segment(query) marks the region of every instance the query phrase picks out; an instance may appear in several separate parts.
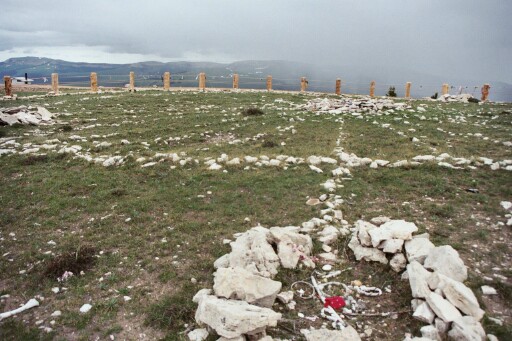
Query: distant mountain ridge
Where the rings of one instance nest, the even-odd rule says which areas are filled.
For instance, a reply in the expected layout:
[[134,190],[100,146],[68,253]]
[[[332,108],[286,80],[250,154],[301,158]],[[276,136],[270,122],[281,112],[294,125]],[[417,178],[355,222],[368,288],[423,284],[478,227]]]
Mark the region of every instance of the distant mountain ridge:
[[0,76],[22,77],[25,73],[37,83],[47,82],[52,72],[58,73],[60,82],[64,84],[88,85],[90,72],[98,73],[100,86],[124,86],[128,81],[129,72],[134,71],[136,75],[136,83],[140,86],[162,86],[161,75],[166,71],[171,72],[173,86],[197,86],[196,76],[201,72],[205,72],[207,76],[207,86],[218,87],[231,87],[231,77],[234,72],[240,74],[240,88],[265,88],[265,79],[267,75],[273,75],[273,89],[296,90],[300,89],[300,77],[307,77],[309,84],[308,90],[333,92],[336,78],[342,78],[342,93],[368,94],[369,83],[373,80],[377,82],[376,95],[384,95],[390,86],[395,86],[399,96],[403,95],[405,82],[412,81],[412,97],[420,97],[429,96],[440,91],[443,83],[452,85],[451,93],[457,93],[462,85],[462,92],[471,93],[476,97],[480,97],[480,87],[486,82],[491,84],[491,100],[512,102],[512,85],[507,83],[466,79],[446,79],[441,76],[417,72],[400,70],[395,67],[367,67],[363,69],[350,66],[313,65],[299,62],[276,60],[263,61],[259,60],[238,61],[231,63],[199,62],[162,62],[152,61],[124,64],[72,62],[41,57],[12,58],[0,63]]

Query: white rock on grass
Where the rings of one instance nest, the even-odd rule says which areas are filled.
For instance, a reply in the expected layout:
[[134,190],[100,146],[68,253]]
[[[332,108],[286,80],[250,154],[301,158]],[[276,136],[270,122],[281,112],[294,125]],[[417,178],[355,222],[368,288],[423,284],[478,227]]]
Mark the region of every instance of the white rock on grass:
[[416,261],[423,265],[425,259],[430,251],[432,249],[436,246],[426,238],[413,238],[413,239],[405,242],[405,249],[407,258],[409,262]]
[[196,329],[188,333],[187,335],[190,341],[203,341],[207,339],[209,334],[207,330],[203,328],[199,329]]
[[461,313],[447,300],[441,296],[433,292],[431,292],[426,298],[427,302],[434,313],[445,322],[451,322],[461,317],[462,317]]
[[355,228],[357,232],[357,237],[359,241],[362,246],[368,246],[366,247],[372,246],[372,242],[371,238],[369,234],[369,231],[374,229],[378,227],[377,226],[371,223],[362,220],[358,220],[355,224]]
[[277,299],[281,302],[285,304],[286,304],[292,301],[294,296],[294,292],[292,291],[284,291],[286,292],[282,292],[277,295]]
[[389,217],[381,216],[377,216],[379,217],[375,217],[370,220],[371,223],[377,226],[379,226],[391,220]]
[[430,269],[447,276],[457,281],[462,282],[467,279],[467,270],[457,251],[449,245],[437,247],[430,250],[423,264],[426,269]]
[[318,233],[319,236],[318,240],[323,243],[328,245],[333,243],[333,242],[337,240],[338,236],[340,235],[340,231],[334,226],[330,225],[326,225],[323,230]]
[[454,280],[442,274],[434,273],[429,279],[429,287],[434,290],[440,289],[448,301],[465,314],[473,316],[476,320],[480,321],[484,315],[484,311],[480,307],[477,299],[472,290],[460,282]]
[[79,310],[81,313],[85,313],[89,312],[92,308],[92,305],[88,304],[84,304],[84,306],[83,304]]
[[465,316],[457,318],[453,321],[451,330],[447,333],[450,340],[465,341],[476,341],[485,340],[486,335],[482,325],[471,316]]
[[484,295],[497,295],[497,293],[496,289],[490,286],[485,285],[481,287],[482,293]]
[[279,257],[281,264],[284,268],[293,269],[296,267],[301,257],[305,255],[310,256],[313,246],[313,244],[310,236],[308,235],[297,233],[298,228],[290,227],[272,227],[270,230],[269,239],[273,243],[277,244],[278,257]]
[[380,250],[375,248],[369,247],[365,247],[360,244],[358,238],[354,235],[353,235],[348,245],[351,250],[353,251],[355,256],[358,261],[362,259],[366,261],[375,261],[379,262],[387,265],[388,261],[385,254]]
[[216,296],[225,298],[242,300],[262,307],[272,307],[277,295],[281,289],[282,285],[281,283],[262,276],[255,275],[242,268],[225,268],[218,269],[214,275],[214,284],[213,289]]
[[423,338],[426,338],[430,340],[442,341],[442,340],[436,328],[432,325],[427,325],[429,326],[424,326],[420,328],[420,332]]
[[413,261],[407,265],[407,272],[411,289],[412,295],[415,298],[426,298],[431,292],[428,285],[428,281],[431,275],[419,262]]
[[400,239],[389,239],[382,242],[379,247],[380,248],[386,253],[392,253],[394,254],[401,251],[404,244],[404,240]]
[[407,222],[403,220],[392,220],[385,223],[376,229],[372,229],[368,232],[371,238],[373,248],[374,247],[378,247],[381,242],[385,240],[392,239],[397,239],[408,240],[412,239],[412,233],[418,230],[417,226],[413,223]]
[[304,336],[307,341],[360,341],[361,339],[357,331],[349,325],[342,330],[330,330],[322,328],[323,329],[303,329],[300,331]]
[[405,269],[406,265],[407,265],[407,261],[405,257],[402,253],[398,253],[394,255],[389,262],[389,263],[391,267],[395,272],[399,272]]
[[240,337],[230,338],[220,337],[220,338],[216,340],[218,341],[246,341],[246,338],[243,336],[238,336]]
[[434,313],[430,308],[426,302],[423,302],[416,308],[413,314],[413,318],[414,318],[425,323],[430,324],[434,321],[436,315]]
[[205,295],[203,291],[194,296],[194,301],[199,304],[195,316],[196,321],[201,324],[205,324],[215,330],[217,334],[226,338],[235,338],[245,334],[251,335],[261,333],[265,331],[266,327],[275,327],[281,318],[281,314],[277,313],[270,309],[256,306],[243,301],[239,301],[220,299],[211,295]]
[[[241,267],[255,274],[261,275],[265,277],[274,277],[278,272],[277,270],[280,264],[280,261],[272,246],[267,240],[269,237],[269,230],[261,226],[257,226],[242,234],[233,242],[230,245],[232,249],[231,253],[223,258],[222,264],[233,267]],[[219,259],[215,263],[219,265]]]

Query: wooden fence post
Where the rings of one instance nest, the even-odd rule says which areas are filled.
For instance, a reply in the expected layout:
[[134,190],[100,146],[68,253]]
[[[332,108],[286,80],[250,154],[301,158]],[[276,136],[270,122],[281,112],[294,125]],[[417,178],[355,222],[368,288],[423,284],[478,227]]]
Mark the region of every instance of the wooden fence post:
[[51,74],[52,80],[52,90],[56,96],[59,92],[59,86],[58,77],[58,73],[53,73]]
[[444,85],[443,83],[442,90],[442,95],[445,95],[449,93],[449,85],[445,83]]
[[239,87],[239,76],[238,74],[234,74],[233,77],[233,89],[238,89]]
[[10,76],[4,76],[5,94],[7,96],[12,96],[12,80]]
[[206,74],[203,72],[199,74],[199,89],[204,90],[205,90],[206,86]]
[[376,85],[375,81],[371,81],[370,88],[370,97],[374,97],[375,95],[375,85]]
[[266,83],[267,91],[271,91],[272,89],[272,76],[270,75],[268,75],[266,81]]
[[163,76],[163,86],[164,90],[169,90],[170,86],[170,76],[171,78],[170,72],[165,72]]
[[406,84],[405,93],[405,98],[409,99],[410,98],[411,82],[407,82]]
[[488,84],[484,84],[481,90],[482,98],[481,96],[481,101],[487,101],[488,99],[489,92],[490,88],[490,85]]
[[301,80],[301,92],[305,92],[307,88],[308,81],[307,81],[306,77],[302,77]]
[[341,95],[341,79],[337,78],[339,79],[336,79],[335,88],[335,94],[337,95]]
[[90,82],[91,90],[92,92],[96,92],[98,91],[97,74],[95,72],[91,72],[90,77]]
[[129,90],[130,92],[134,92],[135,90],[135,75],[133,71],[132,70],[129,74]]

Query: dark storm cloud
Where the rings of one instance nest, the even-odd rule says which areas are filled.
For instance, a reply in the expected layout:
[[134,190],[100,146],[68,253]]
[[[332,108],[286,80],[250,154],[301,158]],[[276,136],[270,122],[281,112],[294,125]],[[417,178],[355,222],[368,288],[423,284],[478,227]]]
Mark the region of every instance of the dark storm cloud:
[[139,59],[145,56],[163,60],[196,59],[209,60],[276,59],[302,61],[320,65],[349,66],[356,68],[373,67],[392,67],[396,70],[409,70],[440,75],[512,81],[512,69],[508,64],[512,57],[511,22],[512,2],[501,0],[480,1],[472,0],[415,0],[336,1],[332,0],[300,1],[280,0],[248,1],[232,0],[142,1],[100,0],[78,1],[42,1],[4,0],[2,4],[3,15],[0,24],[0,55],[6,55],[6,51],[21,51],[37,47],[41,50],[62,51],[62,60],[73,46],[110,53],[111,62],[134,53]]

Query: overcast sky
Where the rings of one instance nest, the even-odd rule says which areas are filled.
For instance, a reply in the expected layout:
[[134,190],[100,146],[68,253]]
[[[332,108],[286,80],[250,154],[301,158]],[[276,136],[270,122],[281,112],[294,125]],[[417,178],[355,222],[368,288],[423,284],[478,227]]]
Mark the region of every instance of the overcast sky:
[[452,77],[512,82],[512,0],[297,0],[145,0],[93,0],[81,1],[59,0],[1,0],[0,41],[0,61],[11,57],[38,56],[74,61],[122,63],[152,60],[167,61],[185,60],[226,62],[251,59],[275,59],[363,68],[367,66],[390,67]]

